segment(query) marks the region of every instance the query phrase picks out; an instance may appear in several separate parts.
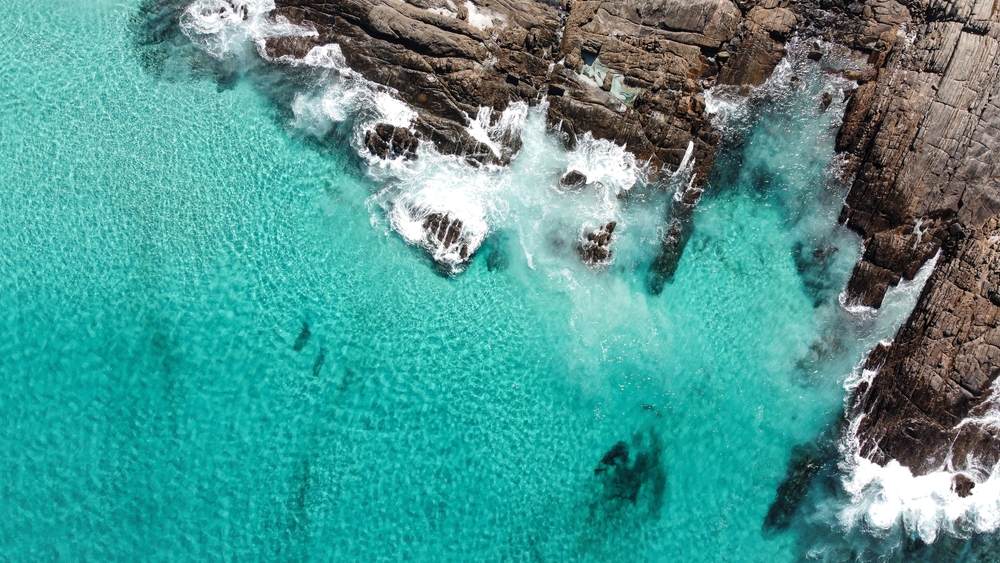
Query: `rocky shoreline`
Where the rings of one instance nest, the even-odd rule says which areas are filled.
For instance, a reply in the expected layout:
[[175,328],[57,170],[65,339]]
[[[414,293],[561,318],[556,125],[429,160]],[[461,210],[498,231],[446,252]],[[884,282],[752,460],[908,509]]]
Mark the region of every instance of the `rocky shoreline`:
[[1000,18],[991,1],[914,2],[895,19],[909,28],[909,35],[900,34],[889,50],[872,55],[879,68],[876,79],[860,87],[850,104],[837,144],[853,155],[851,170],[857,175],[840,218],[865,237],[865,249],[848,286],[848,302],[878,307],[888,285],[915,275],[917,269],[940,251],[940,256],[913,312],[890,346],[880,346],[869,355],[866,368],[878,374],[857,389],[855,411],[865,414],[857,431],[863,455],[881,464],[895,458],[919,475],[939,470],[965,472],[956,478],[956,492],[968,495],[974,482],[984,482],[1000,459],[1000,428],[983,416],[994,407],[992,385],[1000,373],[1000,260],[998,166],[994,152],[1000,121],[997,97],[1000,93],[998,45]]
[[[852,92],[836,148],[848,155],[847,174],[854,179],[840,219],[864,238],[864,250],[844,293],[845,305],[879,308],[888,287],[909,278],[940,251],[940,257],[913,313],[890,346],[880,345],[869,356],[866,368],[877,375],[857,389],[853,410],[863,417],[857,429],[862,455],[881,464],[895,458],[919,475],[941,469],[966,472],[955,489],[965,495],[987,478],[1000,457],[998,427],[974,419],[991,408],[992,383],[1000,373],[1000,195],[993,149],[999,130],[1000,17],[989,0],[870,0],[862,3],[839,0],[627,0],[623,1],[441,0],[277,0],[277,15],[317,30],[316,36],[270,38],[264,46],[266,56],[302,58],[314,46],[338,43],[348,65],[367,79],[395,90],[418,113],[411,130],[382,125],[367,135],[366,147],[379,158],[415,157],[418,143],[431,143],[439,152],[463,156],[472,165],[507,164],[520,148],[519,135],[500,126],[503,112],[514,104],[547,102],[547,121],[571,146],[583,132],[624,145],[662,177],[687,167],[688,178],[675,199],[661,253],[650,270],[649,291],[657,294],[674,272],[692,228],[692,220],[719,138],[706,115],[705,89],[720,84],[739,89],[764,82],[785,55],[785,43],[793,34],[825,40],[852,50],[868,60],[865,68],[844,73],[860,85]],[[587,233],[579,250],[585,263],[601,266],[609,260],[614,222]],[[445,220],[448,234],[438,220],[426,223],[441,244],[461,239],[461,223]],[[492,131],[489,143],[468,133],[483,108]],[[563,188],[586,183],[568,171]],[[476,248],[462,250],[462,260],[470,259]]]

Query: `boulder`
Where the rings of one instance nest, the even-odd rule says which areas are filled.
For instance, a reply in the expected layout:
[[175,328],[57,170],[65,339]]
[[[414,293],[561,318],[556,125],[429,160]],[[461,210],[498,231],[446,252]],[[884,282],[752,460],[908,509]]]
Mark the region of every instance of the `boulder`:
[[560,186],[565,189],[576,190],[583,188],[587,183],[587,177],[583,173],[576,170],[570,170],[560,179]]
[[416,158],[416,151],[419,145],[419,141],[410,129],[402,127],[396,127],[390,124],[380,123],[372,130],[366,131],[365,144],[371,154],[383,159],[393,159],[399,157],[411,160]]

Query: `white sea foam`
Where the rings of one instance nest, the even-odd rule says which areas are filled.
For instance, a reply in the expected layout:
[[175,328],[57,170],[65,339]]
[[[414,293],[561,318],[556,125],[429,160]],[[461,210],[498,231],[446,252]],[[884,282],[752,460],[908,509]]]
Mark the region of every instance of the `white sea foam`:
[[222,58],[241,55],[251,46],[257,47],[261,41],[267,37],[290,36],[314,36],[318,34],[314,29],[293,25],[284,18],[272,18],[268,16],[276,7],[273,0],[196,0],[186,8],[180,17],[180,26],[182,31],[191,41],[216,58]]
[[467,22],[472,26],[481,30],[485,30],[496,27],[502,28],[506,22],[506,16],[492,11],[486,8],[477,6],[476,4],[470,1],[466,1],[465,5],[468,11]]

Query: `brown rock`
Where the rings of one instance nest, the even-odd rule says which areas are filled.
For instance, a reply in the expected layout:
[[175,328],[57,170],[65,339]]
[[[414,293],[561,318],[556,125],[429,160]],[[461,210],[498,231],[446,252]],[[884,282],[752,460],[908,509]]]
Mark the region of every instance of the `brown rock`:
[[[860,87],[851,98],[837,145],[851,154],[848,172],[856,177],[840,217],[865,237],[865,252],[847,287],[847,300],[877,304],[892,279],[913,278],[919,266],[941,249],[941,256],[914,310],[889,347],[869,357],[868,368],[879,371],[870,384],[858,388],[854,409],[865,414],[857,431],[864,455],[881,464],[895,458],[919,475],[949,466],[981,478],[1000,459],[1000,436],[995,428],[966,420],[997,408],[990,400],[1000,367],[1000,309],[991,298],[1000,286],[1000,193],[997,189],[1000,163],[993,153],[1000,124],[1000,51],[995,37],[1000,36],[1000,18],[985,1],[959,0],[952,9],[928,12],[929,19],[918,26],[914,43],[894,41],[887,49],[877,79]],[[891,26],[908,20],[900,4],[881,2],[871,10],[877,25]]]
[[610,262],[611,258],[610,242],[616,226],[616,221],[611,221],[595,230],[585,234],[578,248],[581,259],[589,266],[605,266]]
[[952,485],[952,489],[959,497],[964,498],[971,496],[972,490],[975,486],[975,482],[966,475],[959,473],[954,476]]
[[371,153],[383,159],[390,159],[402,156],[408,160],[416,159],[416,150],[419,145],[419,141],[411,130],[382,123],[377,125],[374,130],[366,131],[365,145]]
[[574,190],[578,190],[587,184],[587,177],[582,172],[575,170],[570,170],[560,179],[560,186],[567,189]]

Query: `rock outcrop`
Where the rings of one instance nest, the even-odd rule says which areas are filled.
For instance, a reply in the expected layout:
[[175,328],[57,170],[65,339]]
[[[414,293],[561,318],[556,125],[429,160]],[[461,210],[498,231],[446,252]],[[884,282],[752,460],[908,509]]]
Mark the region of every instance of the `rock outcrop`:
[[878,372],[872,381],[857,388],[855,410],[864,414],[858,432],[862,454],[881,464],[895,458],[919,475],[939,469],[965,470],[980,482],[1000,459],[1000,429],[982,418],[992,407],[993,384],[1000,372],[1000,219],[1000,165],[994,153],[1000,128],[1000,18],[992,0],[920,0],[909,3],[912,12],[895,2],[876,2],[867,7],[881,23],[865,28],[874,48],[870,59],[879,70],[875,80],[861,85],[851,99],[837,145],[852,154],[850,170],[856,176],[840,218],[865,237],[864,252],[846,289],[848,304],[879,307],[889,285],[914,277],[920,267],[940,251],[940,258],[912,314],[889,347],[880,346],[868,357],[867,368]]
[[678,186],[671,203],[667,224],[666,232],[661,245],[661,252],[651,265],[647,277],[647,288],[652,295],[660,295],[668,282],[672,281],[677,269],[685,247],[693,232],[694,226],[694,212],[703,192],[701,187],[689,182],[688,184]]
[[413,127],[419,139],[432,142],[440,152],[463,155],[477,163],[507,163],[519,147],[516,136],[485,144],[471,137],[465,129],[483,108],[493,108],[493,120],[514,101],[535,104],[547,97],[549,123],[567,133],[570,144],[584,132],[625,145],[641,160],[649,159],[656,170],[678,167],[689,141],[695,143],[695,171],[702,182],[707,176],[718,137],[706,120],[702,79],[713,79],[720,69],[711,56],[734,36],[743,15],[731,0],[677,0],[577,1],[560,4],[527,0],[479,0],[475,3],[446,0],[347,0],[333,4],[314,0],[278,0],[277,13],[295,23],[313,26],[319,35],[290,42],[283,38],[269,39],[265,47],[270,57],[303,56],[303,42],[339,44],[349,66],[371,80],[394,89],[419,113]]
[[[650,269],[649,290],[658,294],[673,275],[692,228],[692,218],[719,138],[705,116],[704,88],[719,83],[743,86],[764,82],[784,55],[784,40],[796,33],[813,35],[866,53],[871,69],[849,75],[857,81],[838,140],[838,149],[851,155],[847,172],[855,178],[840,219],[865,238],[864,252],[845,291],[848,305],[879,307],[888,287],[911,277],[940,250],[940,259],[913,313],[892,344],[872,351],[867,366],[879,374],[857,390],[856,412],[866,413],[858,431],[863,454],[880,463],[896,458],[919,474],[948,465],[981,479],[1000,457],[997,428],[974,418],[989,410],[993,382],[1000,373],[1000,194],[997,189],[998,165],[992,151],[1000,134],[1000,20],[992,0],[712,0],[562,0],[558,3],[526,0],[340,0],[277,0],[279,15],[316,29],[316,37],[268,39],[265,49],[270,57],[301,57],[314,45],[338,43],[349,66],[370,80],[394,89],[418,114],[412,125],[413,142],[430,142],[442,153],[462,155],[474,164],[507,164],[520,148],[519,134],[502,126],[501,112],[515,103],[535,104],[546,98],[549,125],[562,131],[570,145],[584,132],[622,144],[657,171],[677,171],[691,146],[691,179],[675,197],[661,254]],[[426,218],[426,245],[434,252],[445,250],[463,259],[462,227],[447,215]],[[376,128],[365,141],[374,154],[410,156],[409,140]],[[599,263],[611,255],[607,245],[593,244],[583,260]],[[476,118],[491,138],[470,135],[468,127]]]
[[396,127],[389,124],[381,123],[376,125],[374,129],[366,132],[365,144],[370,153],[383,159],[390,159],[401,157],[411,160],[416,158],[416,151],[419,145],[419,141],[415,136],[412,131],[404,127]]
[[590,266],[606,266],[611,261],[611,252],[610,245],[613,234],[617,225],[616,221],[612,221],[592,231],[585,234],[578,248],[579,253],[584,263]]

